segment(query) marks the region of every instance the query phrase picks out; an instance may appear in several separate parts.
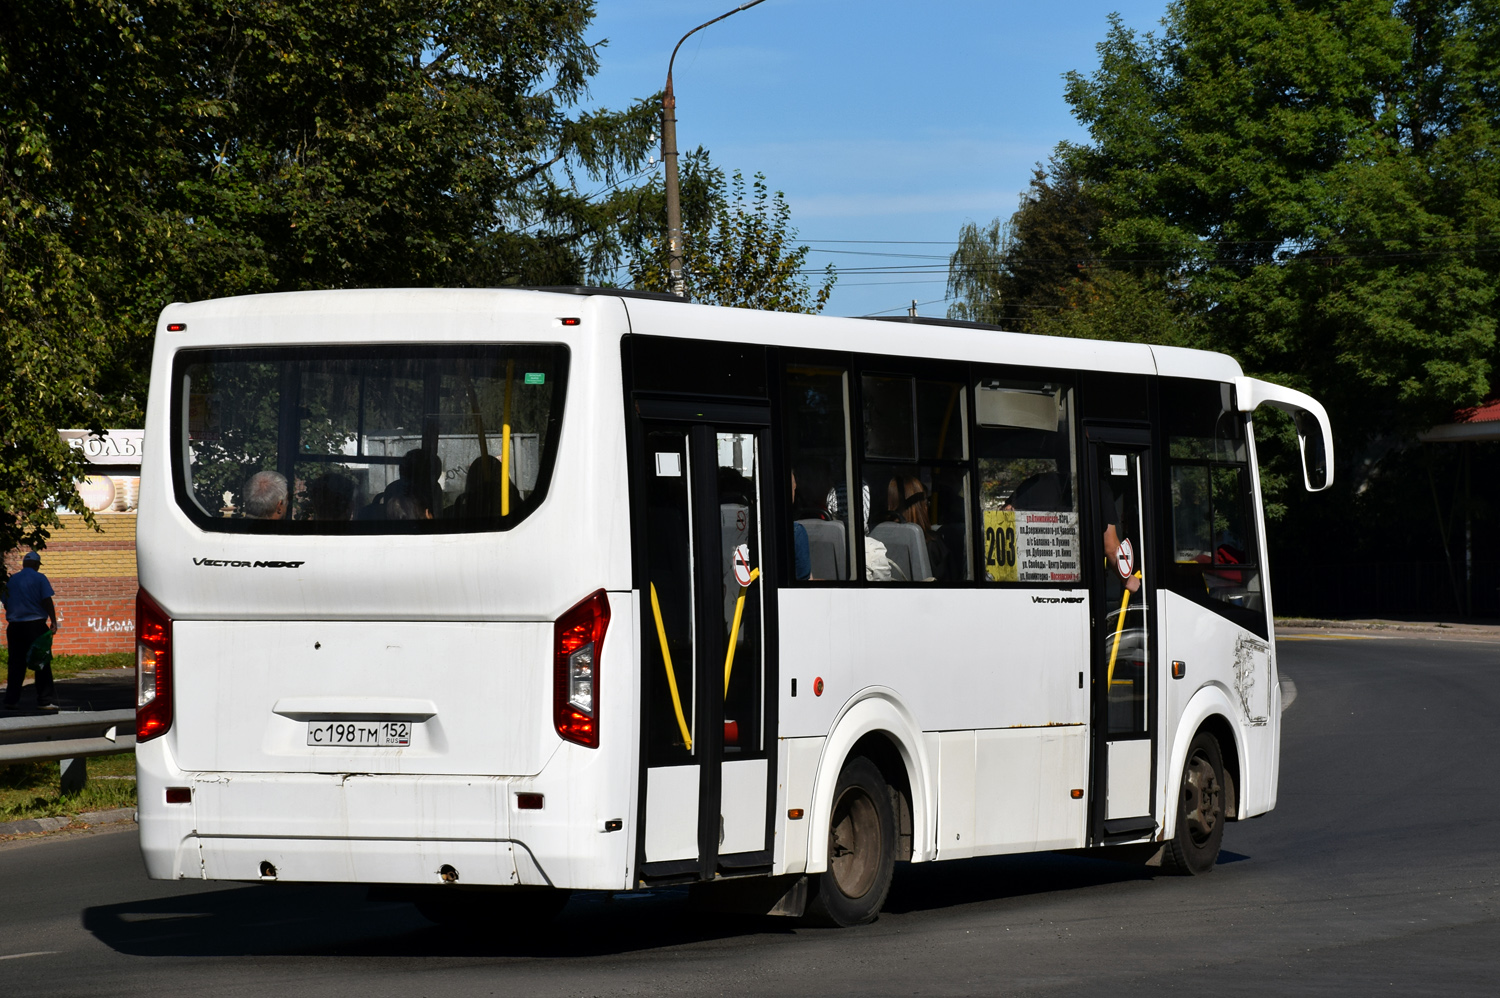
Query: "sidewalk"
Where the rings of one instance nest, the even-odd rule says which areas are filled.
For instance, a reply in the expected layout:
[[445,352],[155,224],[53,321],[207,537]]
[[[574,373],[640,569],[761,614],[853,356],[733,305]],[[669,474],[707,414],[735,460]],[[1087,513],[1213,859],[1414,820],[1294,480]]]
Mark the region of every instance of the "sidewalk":
[[[94,711],[135,708],[135,669],[120,669],[97,669],[80,672],[55,681],[54,702],[60,711]],[[33,690],[35,682],[34,673],[28,671],[24,680],[20,711],[8,712],[10,716],[43,714],[35,706]]]
[[1344,634],[1366,636],[1405,637],[1424,637],[1438,639],[1474,641],[1500,641],[1500,622],[1462,621],[1450,622],[1436,621],[1376,619],[1337,620],[1314,618],[1276,618],[1275,629],[1277,636],[1295,636],[1301,634]]

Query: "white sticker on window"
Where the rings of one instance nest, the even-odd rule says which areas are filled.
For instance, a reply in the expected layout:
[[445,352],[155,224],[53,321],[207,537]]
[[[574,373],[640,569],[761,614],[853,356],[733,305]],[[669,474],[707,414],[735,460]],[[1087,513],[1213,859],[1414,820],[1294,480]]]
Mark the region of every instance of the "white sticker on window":
[[1129,472],[1128,467],[1128,456],[1121,454],[1110,454],[1110,464],[1112,476],[1128,476]]
[[681,477],[681,455],[676,452],[657,452],[655,456],[656,464],[656,476],[661,477]]

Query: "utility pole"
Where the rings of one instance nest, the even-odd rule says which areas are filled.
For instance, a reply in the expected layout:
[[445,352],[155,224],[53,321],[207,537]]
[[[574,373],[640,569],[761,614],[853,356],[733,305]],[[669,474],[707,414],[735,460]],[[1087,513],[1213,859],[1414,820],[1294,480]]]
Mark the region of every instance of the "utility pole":
[[662,157],[665,168],[665,187],[668,233],[670,287],[672,293],[681,298],[687,298],[683,271],[683,242],[676,135],[675,98],[673,86],[673,67],[676,55],[682,44],[693,34],[736,13],[757,5],[764,0],[751,0],[691,30],[679,40],[671,55],[662,104]]

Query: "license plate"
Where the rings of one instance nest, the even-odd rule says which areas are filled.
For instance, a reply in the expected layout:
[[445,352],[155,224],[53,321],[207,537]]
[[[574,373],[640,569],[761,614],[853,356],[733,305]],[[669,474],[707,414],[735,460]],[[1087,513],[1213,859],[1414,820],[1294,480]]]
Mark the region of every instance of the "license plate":
[[311,746],[369,747],[409,746],[413,722],[406,721],[355,720],[338,721],[308,721],[307,744]]

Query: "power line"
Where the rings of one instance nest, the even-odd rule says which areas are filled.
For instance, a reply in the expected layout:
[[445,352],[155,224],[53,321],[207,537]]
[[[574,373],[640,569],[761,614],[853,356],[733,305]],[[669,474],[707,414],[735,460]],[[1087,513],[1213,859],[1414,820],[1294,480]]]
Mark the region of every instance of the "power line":
[[943,298],[935,299],[923,302],[918,302],[915,306],[908,304],[889,309],[882,310],[865,314],[858,317],[866,317],[882,315],[888,312],[898,311],[905,309],[943,302],[950,299],[946,296]]
[[799,239],[798,242],[836,244],[867,244],[890,245],[957,245],[957,240],[851,240],[829,239]]
[[947,280],[928,280],[926,281],[869,282],[839,282],[835,287],[890,287],[908,285],[916,285],[945,284]]
[[889,253],[872,251],[829,249],[820,249],[808,246],[809,252],[828,254],[835,254],[901,258],[902,259],[919,259],[946,260],[950,259],[950,254]]

